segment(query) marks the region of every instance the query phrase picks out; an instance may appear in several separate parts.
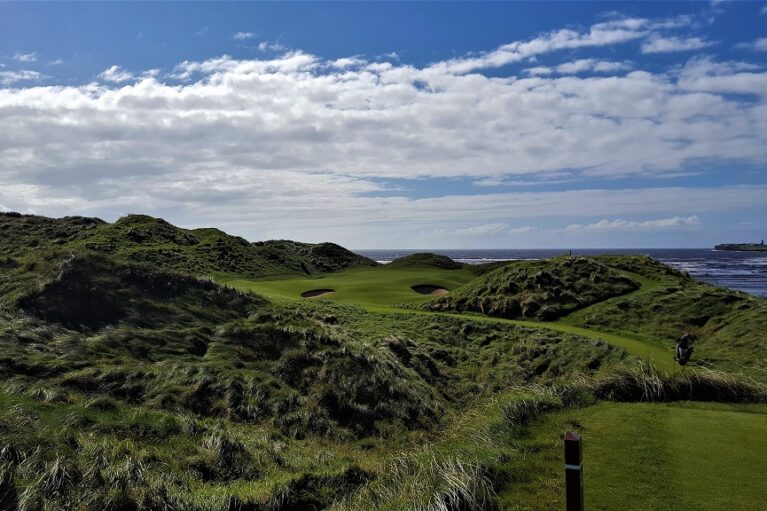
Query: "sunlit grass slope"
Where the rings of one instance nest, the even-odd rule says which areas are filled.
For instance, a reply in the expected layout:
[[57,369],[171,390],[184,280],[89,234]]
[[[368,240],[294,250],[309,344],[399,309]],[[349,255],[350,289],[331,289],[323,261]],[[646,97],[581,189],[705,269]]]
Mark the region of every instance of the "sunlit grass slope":
[[584,436],[584,467],[587,509],[674,510],[758,510],[767,500],[767,442],[762,441],[767,435],[767,406],[680,402],[676,403],[604,403],[586,408],[557,413],[544,419],[530,438],[520,441],[519,447],[529,454],[519,461],[515,484],[510,486],[503,498],[510,509],[541,510],[563,508],[562,446],[559,437],[562,431],[575,429]]
[[[765,472],[763,446],[765,389],[751,380],[694,366],[680,369],[670,356],[676,331],[698,325],[702,354],[721,343],[735,369],[759,362],[763,302],[707,287],[644,257],[515,264],[518,271],[464,267],[432,254],[419,254],[382,268],[333,244],[312,245],[281,241],[253,244],[214,230],[182,230],[154,218],[132,215],[113,224],[77,217],[58,220],[0,213],[0,510],[121,511],[125,510],[240,511],[315,510],[354,511],[546,509],[561,507],[561,431],[574,428],[586,436],[589,509],[749,509],[749,503],[761,504],[764,485],[753,476]],[[445,288],[454,296],[473,286],[476,278],[488,286],[466,298],[523,306],[532,313],[495,318],[461,306],[433,312],[420,306],[433,297],[412,291],[418,285]],[[335,294],[305,300],[302,292],[331,288]],[[556,314],[533,314],[534,304],[559,307]],[[737,403],[741,405],[692,404],[688,401]],[[212,275],[230,284],[224,287],[205,277]]]
[[335,293],[321,298],[349,304],[381,306],[387,306],[402,303],[415,303],[429,299],[429,295],[423,295],[411,290],[412,286],[425,284],[444,287],[451,291],[477,277],[466,269],[456,269],[450,270],[432,267],[400,268],[383,266],[370,268],[366,267],[354,268],[316,278],[291,278],[272,280],[223,279],[220,281],[242,290],[251,290],[268,297],[301,299],[301,293],[315,289],[333,289]]

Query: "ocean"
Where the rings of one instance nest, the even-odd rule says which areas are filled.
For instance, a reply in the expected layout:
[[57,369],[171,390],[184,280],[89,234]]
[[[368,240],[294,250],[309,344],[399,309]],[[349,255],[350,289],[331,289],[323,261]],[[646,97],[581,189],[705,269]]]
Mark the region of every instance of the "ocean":
[[[687,272],[696,279],[715,285],[742,291],[755,295],[767,297],[767,253],[718,251],[711,249],[573,249],[572,255],[597,255],[602,254],[639,255],[648,255],[677,269]],[[357,250],[356,252],[383,263],[389,262],[399,257],[418,252],[432,252],[448,256],[457,261],[472,264],[509,260],[542,259],[571,252],[567,250],[547,249],[498,249],[444,250],[422,249],[403,249],[401,250]]]

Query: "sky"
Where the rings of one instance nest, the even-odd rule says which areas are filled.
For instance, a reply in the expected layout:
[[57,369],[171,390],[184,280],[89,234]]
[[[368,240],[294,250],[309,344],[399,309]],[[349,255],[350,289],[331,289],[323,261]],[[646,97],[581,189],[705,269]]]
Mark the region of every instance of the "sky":
[[767,2],[570,2],[370,2],[180,3],[148,2],[0,3],[0,209],[53,216],[85,215],[112,221],[129,213],[152,214],[184,227],[214,226],[254,241],[274,238],[336,242],[352,248],[614,248],[709,247],[719,243],[767,239]]

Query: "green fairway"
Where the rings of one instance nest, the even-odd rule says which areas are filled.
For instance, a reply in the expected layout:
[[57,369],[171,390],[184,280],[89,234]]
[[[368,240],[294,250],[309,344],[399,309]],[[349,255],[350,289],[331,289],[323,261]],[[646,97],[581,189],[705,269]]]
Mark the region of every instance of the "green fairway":
[[316,289],[333,289],[335,293],[322,298],[344,303],[368,306],[388,306],[400,303],[412,303],[426,300],[430,296],[419,294],[410,288],[415,285],[430,285],[439,286],[452,290],[472,280],[477,276],[464,269],[449,270],[429,267],[407,268],[389,268],[382,266],[373,268],[365,267],[354,268],[316,278],[291,278],[272,280],[222,279],[222,282],[240,289],[251,290],[269,297],[301,299],[301,293]]
[[520,447],[528,454],[517,462],[518,480],[510,484],[505,498],[513,509],[542,509],[563,508],[562,461],[560,433],[569,429],[579,430],[584,438],[584,464],[586,508],[602,510],[624,509],[641,510],[758,510],[767,501],[767,441],[767,408],[763,405],[733,405],[682,402],[673,404],[630,404],[604,403],[587,408],[558,413],[546,418],[535,429],[532,437],[522,441]]

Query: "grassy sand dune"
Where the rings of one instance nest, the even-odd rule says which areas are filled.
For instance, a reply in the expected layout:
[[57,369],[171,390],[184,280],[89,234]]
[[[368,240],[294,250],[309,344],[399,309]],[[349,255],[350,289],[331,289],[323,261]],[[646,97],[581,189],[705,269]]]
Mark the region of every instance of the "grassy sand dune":
[[[587,480],[589,504],[608,509],[707,509],[732,501],[736,510],[756,501],[765,487],[749,476],[763,468],[764,450],[753,441],[763,435],[765,388],[741,375],[758,365],[763,349],[763,301],[706,286],[647,258],[571,258],[470,268],[433,254],[417,255],[383,267],[332,244],[313,245],[287,241],[251,243],[213,229],[183,230],[158,219],[133,214],[113,224],[77,217],[60,220],[3,213],[0,222],[0,349],[0,510],[165,510],[202,511],[327,509],[346,510],[446,510],[547,509],[561,502],[560,432],[567,428],[583,431],[594,467]],[[699,354],[682,370],[671,358],[674,338],[690,328],[701,337]],[[483,314],[472,307],[424,308],[457,298],[508,314]],[[714,453],[712,468],[727,475],[718,486],[702,472],[706,466],[688,463]],[[640,466],[657,463],[658,471],[643,480]],[[726,434],[730,443],[709,447],[708,438]],[[657,459],[636,451],[647,443]],[[713,372],[700,365],[732,371]]]

